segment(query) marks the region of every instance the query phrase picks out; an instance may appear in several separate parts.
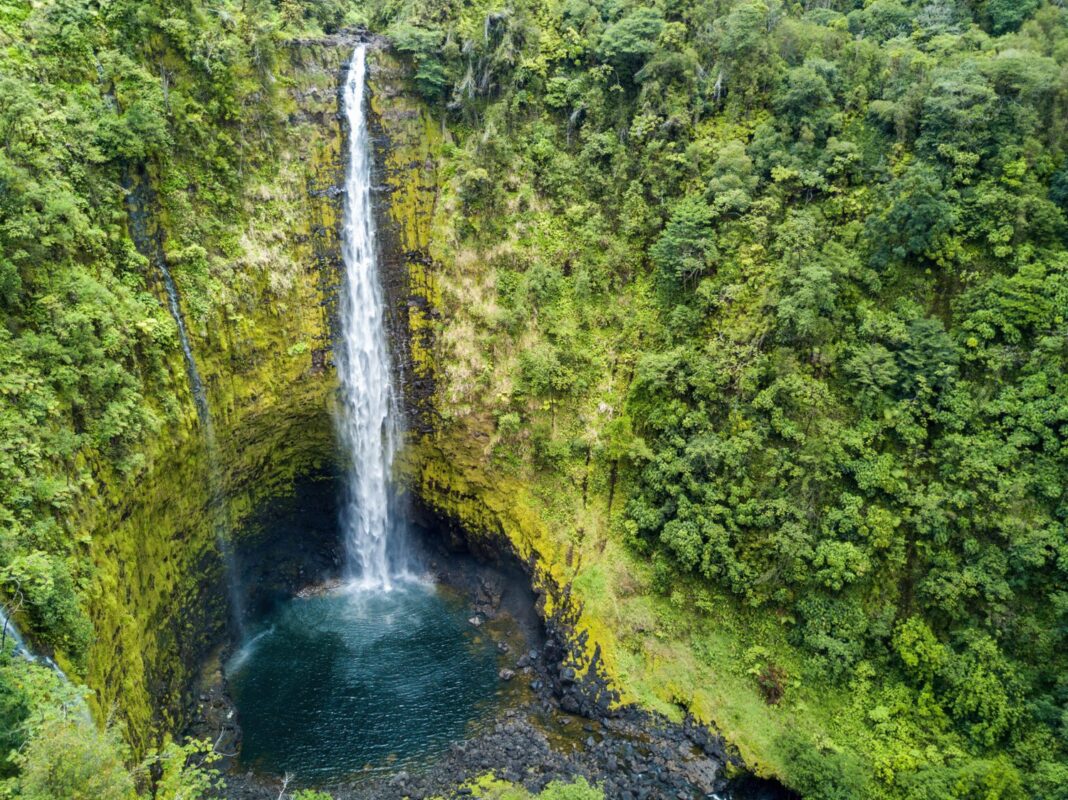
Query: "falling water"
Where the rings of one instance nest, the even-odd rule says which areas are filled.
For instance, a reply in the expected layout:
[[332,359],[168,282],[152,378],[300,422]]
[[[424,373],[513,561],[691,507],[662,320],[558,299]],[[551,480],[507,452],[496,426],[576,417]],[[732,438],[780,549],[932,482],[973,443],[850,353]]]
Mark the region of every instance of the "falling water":
[[36,654],[26,642],[13,622],[2,607],[0,610],[0,653],[4,650],[10,641],[14,655],[33,663],[42,664],[48,667],[64,681],[68,681],[68,677],[55,661],[47,656]]
[[388,590],[397,574],[390,546],[394,533],[391,509],[390,475],[398,432],[393,411],[393,397],[382,293],[379,282],[371,192],[371,153],[364,101],[367,47],[360,45],[355,51],[343,90],[343,107],[349,125],[348,152],[342,239],[345,271],[340,301],[340,333],[336,355],[341,392],[341,406],[338,423],[342,452],[348,455],[341,521],[345,535],[349,572],[358,586]]
[[208,459],[210,500],[209,507],[217,547],[222,563],[232,618],[240,636],[244,637],[244,608],[236,557],[231,539],[229,511],[223,488],[222,471],[212,417],[203,384],[189,340],[180,306],[177,288],[166,265],[166,261],[161,256],[158,261],[172,316],[175,320],[184,357],[190,389],[193,397]]
[[[0,655],[10,646],[13,655],[30,663],[49,668],[68,688],[75,686],[61,667],[51,658],[46,655],[36,653],[21,635],[14,622],[9,615],[13,608],[0,606]],[[61,703],[64,712],[71,712],[78,721],[89,725],[93,724],[91,713],[87,703],[84,689],[77,687]]]
[[229,511],[223,489],[222,472],[213,422],[204,385],[193,351],[182,311],[178,289],[168,267],[160,231],[149,232],[148,221],[155,201],[152,189],[146,177],[136,183],[128,173],[124,181],[131,236],[137,249],[160,273],[167,298],[168,308],[176,326],[188,380],[202,434],[209,467],[209,508],[218,551],[221,557],[233,620],[240,634],[243,635],[244,616],[243,601],[235,555],[230,535]]
[[206,439],[213,441],[214,433],[207,399],[203,384],[192,350],[179,302],[177,288],[164,259],[160,257],[157,261],[162,276],[170,310],[177,327],[179,340],[182,349],[191,392],[193,397],[199,420],[204,432]]
[[26,645],[18,630],[2,608],[0,608],[0,651],[1,653],[9,640],[12,644],[14,653],[30,660],[34,660],[32,654]]
[[133,174],[127,174],[123,182],[126,193],[126,199],[131,236],[137,249],[160,273],[167,298],[168,308],[176,326],[190,389],[200,424],[207,438],[213,438],[211,418],[204,385],[194,356],[181,308],[178,290],[168,267],[160,231],[150,231],[148,223],[155,203],[154,194],[146,176],[135,182]]

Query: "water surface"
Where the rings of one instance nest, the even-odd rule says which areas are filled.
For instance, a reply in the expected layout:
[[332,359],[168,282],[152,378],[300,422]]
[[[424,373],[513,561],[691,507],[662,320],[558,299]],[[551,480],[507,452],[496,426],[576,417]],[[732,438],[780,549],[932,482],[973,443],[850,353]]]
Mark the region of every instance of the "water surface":
[[498,693],[497,655],[494,643],[468,623],[464,604],[431,585],[409,582],[388,591],[362,592],[344,589],[309,598],[293,598],[278,607],[227,664],[227,674],[244,733],[240,765],[270,774],[294,773],[298,785],[325,785],[361,773],[376,775],[420,766],[493,718],[502,701]]

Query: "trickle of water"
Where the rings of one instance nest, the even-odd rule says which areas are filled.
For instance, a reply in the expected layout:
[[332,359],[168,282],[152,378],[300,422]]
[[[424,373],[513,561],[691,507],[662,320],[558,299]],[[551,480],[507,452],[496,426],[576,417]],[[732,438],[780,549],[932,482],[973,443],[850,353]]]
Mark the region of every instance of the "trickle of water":
[[26,642],[13,622],[1,607],[0,610],[0,653],[4,650],[10,641],[15,655],[32,663],[42,664],[46,666],[59,676],[63,681],[69,681],[68,677],[55,661],[47,656],[36,654]]
[[30,660],[34,660],[33,656],[30,652],[14,623],[7,615],[1,607],[0,610],[0,652],[7,642],[11,642],[15,654],[26,658]]
[[224,495],[220,460],[213,422],[204,385],[191,344],[183,314],[178,289],[168,267],[160,232],[150,233],[148,223],[154,198],[151,187],[146,178],[136,185],[128,175],[123,185],[127,188],[127,204],[131,235],[138,250],[159,270],[167,298],[168,308],[176,326],[188,380],[203,438],[209,469],[210,509],[217,547],[223,563],[224,576],[229,597],[232,617],[239,632],[243,635],[244,611],[236,558],[230,536],[230,522]]
[[360,45],[355,50],[343,89],[343,107],[349,128],[342,238],[342,254],[345,268],[340,300],[340,329],[335,356],[339,376],[341,404],[337,428],[343,452],[348,458],[340,519],[345,538],[349,574],[357,586],[388,591],[399,573],[398,533],[392,518],[390,477],[399,433],[393,409],[393,392],[389,355],[386,342],[385,309],[379,279],[371,191],[372,158],[365,109],[366,46]]
[[198,416],[207,439],[214,439],[214,432],[205,390],[193,353],[179,302],[177,288],[164,260],[161,256],[158,262],[168,300],[169,309],[177,327],[180,345],[182,349],[191,391]]

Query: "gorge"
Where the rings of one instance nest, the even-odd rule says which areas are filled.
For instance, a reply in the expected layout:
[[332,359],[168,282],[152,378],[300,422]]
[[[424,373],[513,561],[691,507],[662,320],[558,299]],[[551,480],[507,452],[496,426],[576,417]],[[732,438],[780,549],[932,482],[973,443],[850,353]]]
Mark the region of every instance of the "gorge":
[[1068,11],[1059,0],[507,0],[186,0],[0,0],[0,764],[0,798],[32,800],[229,800],[775,798],[822,800],[1068,800],[1068,539],[1068,314]]
[[[401,333],[387,322],[371,193],[374,179],[366,106],[367,44],[360,43],[342,74],[340,99],[346,147],[340,237],[342,269],[334,352],[340,392],[335,418],[342,471],[338,521],[343,563],[337,576],[301,587],[297,594],[254,605],[267,609],[217,669],[222,680],[201,697],[228,709],[215,751],[239,750],[236,769],[246,771],[244,781],[229,781],[236,797],[271,797],[279,779],[293,788],[328,788],[334,797],[424,797],[478,778],[488,768],[514,780],[567,780],[578,773],[617,792],[635,791],[725,797],[771,797],[772,789],[730,788],[721,773],[725,747],[702,731],[674,730],[668,722],[633,713],[627,722],[608,723],[608,706],[596,711],[577,740],[568,727],[579,723],[559,711],[561,695],[581,677],[563,663],[574,632],[560,627],[548,643],[525,583],[529,580],[504,550],[493,556],[499,567],[465,560],[437,544],[445,523],[429,516],[430,529],[414,530],[392,483],[394,451],[403,440],[403,400],[395,390],[388,334]],[[204,708],[195,731],[213,739],[221,714]],[[638,746],[641,754],[630,768],[612,767],[615,756]],[[554,737],[572,741],[555,757],[547,743]],[[506,544],[487,540],[481,545],[484,558]],[[264,575],[244,576],[240,583],[263,584]],[[702,742],[707,751],[685,752]],[[454,545],[464,536],[455,528]],[[603,680],[594,671],[586,680]]]
[[303,587],[296,598],[288,598],[240,642],[224,667],[242,729],[241,764],[257,766],[265,775],[292,775],[296,786],[332,784],[361,772],[393,774],[416,767],[468,733],[469,723],[490,717],[497,688],[497,650],[488,637],[470,633],[469,610],[456,598],[445,597],[413,548],[407,522],[392,483],[394,451],[402,435],[402,403],[394,392],[371,197],[372,161],[365,111],[367,44],[358,44],[342,79],[341,101],[347,143],[343,209],[340,225],[343,274],[339,294],[335,355],[340,397],[335,417],[343,471],[339,523],[344,559],[340,579],[319,587]]

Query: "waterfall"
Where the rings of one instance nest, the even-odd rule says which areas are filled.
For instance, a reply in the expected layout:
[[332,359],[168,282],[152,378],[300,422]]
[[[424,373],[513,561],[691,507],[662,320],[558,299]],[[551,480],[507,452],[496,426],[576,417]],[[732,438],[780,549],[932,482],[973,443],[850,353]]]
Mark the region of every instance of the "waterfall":
[[179,303],[177,288],[166,264],[166,260],[160,257],[157,261],[161,273],[170,311],[177,327],[180,345],[182,349],[190,388],[199,419],[206,439],[213,443],[214,437],[213,427],[205,390],[193,353]]
[[222,560],[223,574],[229,599],[231,616],[240,638],[244,638],[244,607],[236,557],[231,538],[231,526],[222,477],[222,470],[213,422],[206,394],[189,339],[180,305],[177,289],[160,247],[157,262],[162,276],[170,310],[177,327],[180,343],[183,353],[190,389],[194,400],[208,461],[210,498],[209,508],[217,549]]
[[170,310],[177,327],[180,343],[183,353],[190,389],[194,400],[208,461],[210,498],[209,507],[217,549],[221,559],[232,619],[237,629],[239,638],[244,638],[244,609],[238,568],[231,538],[229,513],[223,486],[221,465],[215,431],[205,390],[187,333],[176,287],[160,248],[160,254],[157,262],[162,276]]
[[68,677],[52,658],[42,655],[37,655],[28,645],[13,622],[2,607],[0,607],[0,653],[6,648],[8,642],[12,642],[13,654],[32,663],[42,664],[48,667],[64,681],[69,681]]
[[148,179],[144,174],[139,182],[128,172],[124,177],[130,234],[139,252],[159,271],[167,299],[168,309],[176,325],[189,386],[193,399],[208,461],[209,509],[217,547],[222,563],[232,618],[240,636],[244,636],[244,618],[243,601],[235,555],[230,536],[230,522],[222,478],[222,471],[215,431],[204,385],[197,364],[182,311],[179,292],[168,266],[160,230],[149,231],[148,221],[155,205],[155,197]]
[[356,47],[343,89],[343,108],[348,124],[348,164],[345,182],[342,239],[344,274],[340,300],[340,325],[335,357],[340,382],[339,440],[347,461],[341,513],[350,578],[360,587],[389,590],[397,572],[390,541],[397,538],[391,511],[392,494],[390,481],[394,452],[398,437],[389,355],[386,341],[385,306],[379,281],[371,191],[372,160],[365,108],[366,45]]
[[7,641],[11,641],[14,653],[31,661],[35,659],[13,622],[7,615],[2,607],[0,607],[0,653],[4,649]]
[[63,683],[76,689],[65,699],[60,702],[65,714],[69,712],[74,714],[79,721],[87,725],[94,724],[91,712],[86,699],[88,692],[78,684],[74,684],[60,666],[51,658],[45,655],[36,653],[25,640],[7,613],[13,609],[0,606],[0,653],[4,653],[10,641],[12,654],[30,663],[50,669]]

